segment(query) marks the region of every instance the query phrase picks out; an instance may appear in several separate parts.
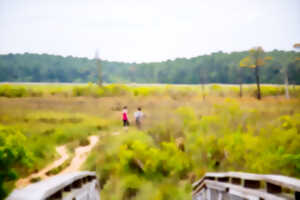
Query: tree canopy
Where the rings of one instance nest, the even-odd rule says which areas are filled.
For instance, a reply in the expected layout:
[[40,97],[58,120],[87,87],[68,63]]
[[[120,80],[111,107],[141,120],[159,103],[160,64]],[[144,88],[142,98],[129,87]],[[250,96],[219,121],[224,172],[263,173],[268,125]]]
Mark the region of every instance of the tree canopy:
[[[205,81],[205,83],[237,83],[239,70],[237,66],[243,58],[249,55],[248,51],[225,53],[220,51],[212,54],[199,56],[191,58],[179,58],[162,62],[140,63],[134,63],[114,62],[101,60],[103,81],[107,83],[126,83],[130,82],[143,83],[152,83],[197,84]],[[0,81],[19,82],[97,82],[98,78],[98,71],[95,59],[79,58],[70,56],[66,57],[44,54],[34,54],[27,53],[23,54],[14,54],[0,55]],[[285,82],[282,73],[282,68],[279,59],[283,59],[296,56],[300,52],[292,51],[281,51],[276,50],[269,52],[265,52],[265,57],[272,57],[272,61],[268,62],[260,70],[261,83],[275,83],[279,84]],[[291,84],[300,84],[300,66],[295,63],[291,63],[288,68],[289,79]],[[255,79],[251,69],[243,68],[243,83],[254,83]]]

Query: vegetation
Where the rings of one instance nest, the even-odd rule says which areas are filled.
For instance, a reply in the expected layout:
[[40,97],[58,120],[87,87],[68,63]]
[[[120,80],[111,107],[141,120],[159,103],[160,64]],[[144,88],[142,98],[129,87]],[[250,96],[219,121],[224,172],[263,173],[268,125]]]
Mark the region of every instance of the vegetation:
[[[167,95],[175,99],[181,97],[204,96],[202,95],[218,97],[235,97],[240,96],[238,85],[228,85],[212,84],[208,85],[204,91],[203,86],[193,85],[174,86],[170,85],[156,85],[141,86],[137,85],[133,86],[129,86],[117,84],[112,84],[100,87],[96,84],[88,83],[89,84],[72,85],[46,84],[42,85],[34,84],[0,84],[0,96],[12,98],[23,97],[36,97],[37,99],[43,97],[77,97],[84,96],[97,98],[106,97],[129,96],[135,97],[142,96],[140,97],[153,96],[162,96]],[[284,94],[284,87],[281,85],[262,85],[261,88],[263,96],[280,96]],[[250,85],[244,85],[244,97],[255,97],[257,93],[255,86],[248,84]],[[293,86],[288,88],[292,97],[299,97],[300,86]]]
[[[162,62],[148,63],[132,63],[112,62],[101,60],[101,64],[95,59],[56,56],[44,54],[16,54],[0,55],[0,81],[19,82],[92,82],[97,83],[98,81],[110,83],[126,83],[130,82],[143,83],[181,83],[188,84],[211,83],[238,83],[239,73],[237,66],[241,59],[249,55],[247,51],[235,52],[230,53],[218,52],[208,55],[204,55],[188,59],[184,58],[179,58]],[[260,78],[262,83],[284,83],[284,73],[283,68],[288,68],[288,76],[290,84],[300,84],[300,65],[294,62],[288,62],[285,67],[278,61],[284,61],[291,57],[300,55],[294,51],[281,51],[275,50],[270,52],[265,52],[265,56],[272,57],[272,61],[268,62],[260,71]],[[243,69],[241,73],[244,83],[255,83],[255,78],[251,69]],[[99,81],[99,76],[102,77]]]
[[69,159],[68,159],[61,165],[48,171],[46,174],[49,176],[58,174],[60,172],[69,166],[72,160],[71,158]]
[[[91,153],[83,167],[84,170],[96,171],[102,187],[101,199],[191,199],[191,183],[199,178],[207,171],[241,171],[259,173],[274,173],[296,177],[300,177],[300,119],[299,86],[290,87],[291,99],[284,99],[284,86],[261,85],[262,94],[265,98],[260,101],[256,101],[256,85],[245,85],[243,98],[239,98],[239,87],[234,85],[222,85],[214,84],[206,86],[204,101],[201,86],[140,86],[108,85],[100,87],[95,84],[77,85],[0,85],[0,102],[0,137],[1,187],[3,196],[13,188],[15,180],[40,169],[56,158],[55,145],[67,144],[71,149],[79,145],[86,145],[88,136],[95,133],[101,136],[100,142]],[[120,111],[125,104],[129,109],[129,119],[132,120],[132,113],[140,105],[146,115],[140,131],[131,125],[128,130],[121,128]],[[10,156],[11,162],[7,162],[3,152],[12,151],[16,158]],[[68,165],[69,160],[50,173],[55,174]]]
[[102,77],[102,70],[101,61],[99,57],[98,52],[96,52],[96,59],[95,57],[96,61],[97,68],[98,74],[98,80],[97,82],[99,86],[102,86],[103,82]]
[[7,195],[7,191],[11,189],[9,182],[13,181],[17,179],[17,175],[16,171],[13,167],[18,165],[22,165],[27,167],[30,166],[32,160],[32,156],[29,151],[24,145],[26,138],[20,131],[0,125],[0,199],[5,199],[3,198]]
[[[160,98],[160,104],[149,104],[153,99],[148,96],[143,104],[147,114],[151,116],[145,120],[143,131],[138,131],[131,127],[128,131],[121,131],[120,135],[116,136],[114,134],[103,137],[99,145],[90,156],[86,164],[85,169],[97,171],[103,188],[101,194],[104,199],[191,199],[191,183],[208,171],[241,171],[257,173],[272,173],[300,177],[299,158],[300,154],[299,132],[300,106],[299,101],[286,101],[281,98],[277,100],[272,98],[260,102],[250,99],[207,98],[205,101],[201,101],[201,97],[188,98],[182,98],[174,100]],[[133,101],[128,108],[135,107],[140,101]],[[177,140],[183,141],[184,148],[179,148]],[[184,107],[181,102],[186,102]]]
[[[38,100],[33,103],[20,98],[18,102],[1,97],[0,102],[0,199],[3,199],[14,186],[15,181],[20,177],[24,177],[45,167],[48,163],[53,161],[56,157],[55,146],[63,144],[69,144],[73,149],[79,145],[85,145],[87,136],[93,134],[98,133],[100,129],[103,130],[108,126],[107,122],[96,116],[71,112],[71,110],[61,112],[61,108],[51,109],[51,107],[56,106],[55,100],[49,104],[46,99]],[[50,173],[57,173],[70,163],[66,162],[64,164]],[[72,143],[76,142],[75,147]]]
[[41,177],[33,177],[35,178],[31,178],[30,181],[31,183],[35,183],[41,181]]
[[249,56],[248,56],[241,60],[240,65],[240,67],[245,67],[254,68],[255,70],[255,76],[257,87],[257,99],[261,99],[260,80],[259,72],[259,68],[265,65],[265,60],[272,60],[272,57],[264,57],[264,50],[261,48],[263,47],[258,47],[251,49],[249,52]]

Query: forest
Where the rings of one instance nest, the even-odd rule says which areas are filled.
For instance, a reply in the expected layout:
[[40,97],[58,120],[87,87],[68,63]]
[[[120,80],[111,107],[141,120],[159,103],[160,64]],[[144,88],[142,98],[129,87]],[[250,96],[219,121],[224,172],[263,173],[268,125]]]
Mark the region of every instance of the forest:
[[[212,83],[226,83],[235,84],[241,81],[244,83],[255,83],[255,78],[252,69],[248,68],[239,68],[241,60],[248,55],[248,51],[225,53],[221,51],[212,54],[199,56],[191,58],[179,58],[162,62],[140,63],[132,63],[116,62],[101,60],[103,81],[107,83],[127,83],[131,82],[140,83],[162,83],[185,84]],[[98,78],[96,60],[94,59],[72,57],[72,56],[65,57],[45,54],[34,54],[27,53],[23,54],[14,54],[0,55],[0,82],[75,82],[79,83],[84,82],[97,82]],[[287,68],[288,78],[290,84],[300,84],[300,68],[299,61],[296,61],[292,58],[299,57],[299,52],[274,50],[269,52],[265,52],[265,56],[273,58],[262,67],[261,66],[260,77],[262,83],[282,84],[284,81],[284,69]]]

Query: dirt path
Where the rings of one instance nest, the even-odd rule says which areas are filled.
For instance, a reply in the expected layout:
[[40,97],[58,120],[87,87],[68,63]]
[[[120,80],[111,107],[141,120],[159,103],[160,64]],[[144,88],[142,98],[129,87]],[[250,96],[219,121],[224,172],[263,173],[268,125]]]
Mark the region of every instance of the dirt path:
[[[48,166],[36,173],[34,173],[27,177],[22,179],[19,179],[16,184],[16,188],[21,188],[29,184],[31,179],[40,177],[42,180],[48,178],[46,177],[50,177],[45,174],[49,171],[63,164],[69,157],[65,144],[56,148],[57,153],[60,155],[60,158],[52,163],[48,165]],[[79,147],[75,149],[75,153],[71,163],[68,167],[58,174],[60,174],[70,172],[79,171],[80,168],[82,164],[83,164],[92,148],[96,145],[99,139],[97,136],[90,136],[89,138],[90,144],[86,146],[82,147]]]
[[79,170],[81,166],[87,158],[88,154],[97,143],[99,139],[97,136],[90,136],[89,138],[90,144],[87,146],[79,147],[75,149],[75,155],[70,165],[61,172],[58,174],[61,174],[71,172],[79,171]]
[[111,134],[115,136],[121,134],[118,132],[114,132]]

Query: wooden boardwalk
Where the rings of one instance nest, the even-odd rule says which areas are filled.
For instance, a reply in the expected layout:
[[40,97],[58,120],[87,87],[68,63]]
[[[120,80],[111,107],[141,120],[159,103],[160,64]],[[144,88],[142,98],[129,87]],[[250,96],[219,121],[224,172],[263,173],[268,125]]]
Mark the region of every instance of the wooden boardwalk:
[[14,190],[9,196],[6,200],[100,200],[100,188],[98,180],[96,176],[95,172],[81,171],[83,172],[78,172],[68,173],[60,175],[54,176],[45,180],[29,185],[24,188]]
[[300,200],[300,180],[294,178],[278,175],[266,175],[254,174],[239,172],[228,172],[226,173],[206,173],[205,176],[193,184],[193,200],[229,200],[231,199],[238,200]]
[[[193,200],[300,200],[300,180],[286,176],[276,175],[268,175],[254,174],[239,172],[228,172],[224,173],[206,173],[205,176],[193,184],[193,193],[191,194]],[[95,172],[91,172],[83,171],[63,174],[51,177],[51,178],[29,185],[22,189],[17,189],[13,191],[7,199],[8,200],[100,200],[100,187]]]

